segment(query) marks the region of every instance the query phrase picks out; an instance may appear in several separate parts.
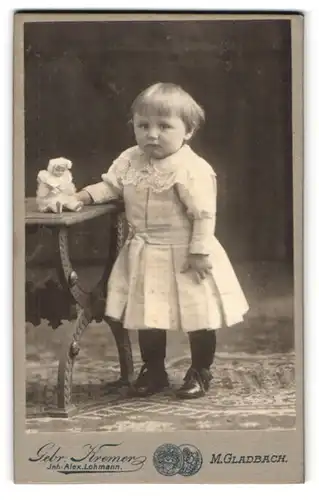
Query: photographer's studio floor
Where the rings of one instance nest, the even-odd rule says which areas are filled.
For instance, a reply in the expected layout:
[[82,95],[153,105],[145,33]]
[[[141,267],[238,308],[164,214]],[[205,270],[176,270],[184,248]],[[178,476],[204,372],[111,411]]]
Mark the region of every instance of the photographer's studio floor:
[[[116,380],[119,375],[116,347],[112,336],[105,323],[91,324],[81,340],[81,349],[75,364],[73,381],[74,403],[79,404],[90,402],[90,406],[68,419],[49,417],[46,411],[47,404],[54,403],[56,396],[57,363],[60,341],[69,325],[66,321],[58,330],[53,330],[44,322],[37,327],[27,325],[26,341],[27,359],[26,368],[27,396],[27,414],[26,427],[29,432],[74,431],[146,431],[262,429],[292,428],[295,424],[295,360],[292,317],[293,305],[291,277],[282,265],[277,263],[245,264],[239,271],[251,308],[244,323],[218,332],[216,360],[212,371],[214,379],[207,397],[191,401],[179,401],[174,396],[174,388],[180,384],[189,364],[189,351],[188,338],[182,333],[168,334],[167,367],[172,387],[164,393],[144,399],[128,399],[123,393],[107,394],[105,388],[107,383]],[[136,331],[131,334],[136,375],[140,367],[140,362]]]

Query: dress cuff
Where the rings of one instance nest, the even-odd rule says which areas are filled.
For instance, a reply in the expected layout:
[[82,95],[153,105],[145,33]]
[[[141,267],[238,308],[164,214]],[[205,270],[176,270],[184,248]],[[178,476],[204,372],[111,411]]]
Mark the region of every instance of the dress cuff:
[[193,223],[193,227],[192,238],[190,243],[189,252],[191,254],[198,254],[207,255],[211,253],[213,237],[214,233],[214,218],[205,218],[203,219],[194,219]]

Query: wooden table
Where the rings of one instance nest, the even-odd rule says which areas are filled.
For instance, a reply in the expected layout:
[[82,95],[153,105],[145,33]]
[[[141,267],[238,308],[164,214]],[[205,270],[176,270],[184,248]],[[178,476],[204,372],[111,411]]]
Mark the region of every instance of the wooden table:
[[[72,376],[74,363],[80,348],[80,338],[86,328],[93,319],[104,320],[104,308],[106,293],[106,285],[114,262],[119,250],[123,243],[123,207],[112,203],[85,207],[79,212],[63,212],[62,214],[40,213],[37,209],[34,197],[25,200],[25,215],[26,241],[29,234],[35,234],[37,242],[33,251],[26,258],[26,267],[30,266],[36,259],[41,243],[46,234],[51,234],[52,240],[57,247],[54,260],[51,264],[55,268],[62,291],[66,292],[71,304],[75,305],[77,313],[75,323],[71,323],[70,332],[64,339],[62,343],[59,361],[57,385],[57,407],[50,412],[54,416],[67,417],[76,413],[77,409],[72,403]],[[71,227],[94,219],[98,217],[109,217],[110,229],[106,243],[108,247],[105,255],[109,255],[105,261],[103,271],[99,280],[92,290],[87,290],[81,285],[81,281],[71,262],[69,250],[69,231]],[[115,382],[115,386],[129,385],[133,378],[133,367],[131,347],[128,332],[118,323],[107,320],[115,339],[118,351],[121,374],[120,379]]]

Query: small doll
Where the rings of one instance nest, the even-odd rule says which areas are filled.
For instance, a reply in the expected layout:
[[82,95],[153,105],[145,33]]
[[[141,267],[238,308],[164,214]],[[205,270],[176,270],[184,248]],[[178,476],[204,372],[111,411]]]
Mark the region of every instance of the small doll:
[[38,182],[36,200],[38,208],[41,212],[48,212],[61,213],[65,208],[71,211],[78,211],[82,209],[83,205],[76,197],[76,189],[73,182],[70,170],[72,166],[72,161],[62,157],[61,158],[50,159],[47,169],[39,171],[37,178],[37,184]]

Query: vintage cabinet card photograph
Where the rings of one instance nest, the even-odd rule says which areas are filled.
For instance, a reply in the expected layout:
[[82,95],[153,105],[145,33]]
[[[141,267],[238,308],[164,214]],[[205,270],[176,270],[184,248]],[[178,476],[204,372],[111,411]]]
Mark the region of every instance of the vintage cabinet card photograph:
[[296,14],[203,14],[123,13],[16,13],[14,23],[14,466],[16,483],[301,483],[304,479],[303,404],[303,263],[302,259],[303,119],[303,16]]

